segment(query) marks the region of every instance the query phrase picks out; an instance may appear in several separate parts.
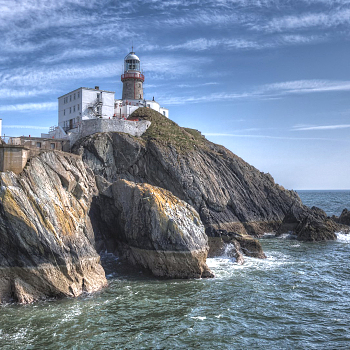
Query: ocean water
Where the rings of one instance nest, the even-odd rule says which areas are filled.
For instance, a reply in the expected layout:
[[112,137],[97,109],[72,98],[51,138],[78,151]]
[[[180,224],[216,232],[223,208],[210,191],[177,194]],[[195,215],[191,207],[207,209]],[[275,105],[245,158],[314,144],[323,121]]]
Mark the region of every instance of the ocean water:
[[[0,349],[205,349],[349,349],[350,343],[350,236],[339,233],[337,242],[304,243],[286,238],[274,238],[268,235],[261,242],[268,258],[264,260],[246,258],[245,264],[240,266],[227,256],[208,259],[208,264],[217,276],[213,279],[189,280],[160,280],[148,277],[137,271],[128,269],[111,255],[104,255],[103,259],[110,285],[99,293],[87,294],[75,299],[51,300],[24,306],[8,305],[0,307]],[[349,191],[327,192],[303,191],[300,195],[305,203],[321,207],[330,215],[339,215],[344,206],[349,208]]]

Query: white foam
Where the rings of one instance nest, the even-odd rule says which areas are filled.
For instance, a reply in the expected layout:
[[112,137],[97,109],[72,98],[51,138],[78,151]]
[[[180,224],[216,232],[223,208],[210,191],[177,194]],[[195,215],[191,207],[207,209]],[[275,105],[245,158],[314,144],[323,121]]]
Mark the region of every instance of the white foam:
[[350,234],[345,234],[341,232],[337,232],[336,234],[337,238],[338,241],[343,242],[350,243]]
[[276,237],[276,238],[283,239],[296,239],[297,237],[296,235],[290,232],[286,233],[284,233]]
[[201,321],[206,319],[205,315],[204,317],[200,316],[195,316],[190,318],[195,319],[201,320]]
[[244,256],[244,263],[240,265],[236,263],[235,259],[228,258],[223,256],[214,258],[207,258],[207,263],[208,267],[212,270],[217,280],[218,279],[225,279],[232,276],[238,272],[245,269],[268,270],[277,268],[283,265],[287,265],[296,263],[291,257],[280,252],[273,252],[272,254],[268,255],[266,259],[255,258]]

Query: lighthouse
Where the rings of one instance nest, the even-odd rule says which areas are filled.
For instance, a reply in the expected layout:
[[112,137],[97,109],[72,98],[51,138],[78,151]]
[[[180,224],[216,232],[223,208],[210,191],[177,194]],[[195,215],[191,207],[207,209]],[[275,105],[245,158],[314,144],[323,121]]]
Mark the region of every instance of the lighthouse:
[[140,65],[140,60],[133,50],[124,58],[124,72],[121,76],[121,80],[123,84],[122,100],[143,100],[143,88],[144,76],[141,72]]

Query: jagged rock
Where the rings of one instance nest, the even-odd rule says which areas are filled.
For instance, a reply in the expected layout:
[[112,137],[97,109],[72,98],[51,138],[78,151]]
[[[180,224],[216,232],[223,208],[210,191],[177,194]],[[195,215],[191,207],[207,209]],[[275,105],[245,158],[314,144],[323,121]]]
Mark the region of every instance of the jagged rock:
[[191,206],[175,197],[171,192],[148,184],[137,184],[124,180],[119,180],[110,185],[102,178],[97,176],[97,182],[100,192],[98,203],[102,219],[106,225],[104,229],[105,240],[109,241],[114,240],[119,253],[124,258],[134,264],[142,267],[150,271],[156,276],[172,278],[190,278],[209,277],[213,276],[206,263],[206,259],[209,248],[208,241],[203,225],[198,214]]
[[285,217],[281,226],[278,231],[277,235],[289,232],[293,232],[297,237],[298,240],[305,241],[315,241],[336,240],[336,236],[335,232],[339,230],[339,225],[335,221],[328,217],[324,211],[316,207],[308,208],[305,206],[301,207],[293,206]]
[[248,235],[243,235],[232,232],[228,232],[224,230],[218,231],[221,237],[209,237],[209,242],[210,246],[209,257],[222,256],[228,255],[228,251],[230,252],[230,256],[236,259],[237,263],[242,264],[244,263],[244,259],[243,255],[262,259],[266,258],[261,245],[259,241]]
[[264,259],[266,256],[263,251],[260,242],[250,236],[246,235],[235,235],[234,238],[239,244],[240,248],[244,255],[252,257]]
[[230,239],[227,235],[222,237],[209,237],[209,244],[210,248],[209,250],[208,257],[212,258],[213,257],[225,257],[234,258],[237,264],[242,265],[244,262],[244,257],[241,248],[239,244],[235,239]]
[[26,303],[47,297],[76,296],[85,291],[90,292],[95,291],[106,285],[106,280],[103,268],[100,264],[100,258],[94,247],[94,237],[90,220],[88,215],[92,198],[97,192],[93,173],[85,167],[81,159],[74,155],[54,151],[43,153],[30,161],[21,174],[17,176],[11,172],[0,173],[1,188],[0,197],[0,302],[17,301],[21,303]]
[[209,142],[196,130],[181,128],[177,124],[151,109],[139,108],[133,115],[141,119],[147,119],[153,122],[141,139],[126,134],[118,133],[95,134],[80,140],[75,145],[73,151],[82,154],[84,162],[97,174],[112,182],[118,179],[124,179],[138,183],[146,183],[166,189],[195,208],[200,215],[208,236],[220,236],[219,231],[224,230],[241,234],[259,235],[276,230],[292,205],[303,206],[296,192],[286,190],[275,183],[271,175],[262,173],[222,146]]
[[350,226],[350,211],[347,211],[349,210],[345,208],[342,212],[338,220],[339,223],[341,224]]

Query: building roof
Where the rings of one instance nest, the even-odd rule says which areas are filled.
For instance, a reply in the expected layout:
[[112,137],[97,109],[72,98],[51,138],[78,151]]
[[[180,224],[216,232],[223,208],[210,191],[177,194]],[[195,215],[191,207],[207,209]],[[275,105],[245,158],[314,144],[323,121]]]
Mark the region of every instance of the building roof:
[[59,100],[60,98],[75,92],[79,90],[91,90],[110,93],[115,93],[115,91],[100,90],[100,89],[98,90],[94,88],[82,87],[79,88],[74,90],[67,93],[63,95],[58,97]]

